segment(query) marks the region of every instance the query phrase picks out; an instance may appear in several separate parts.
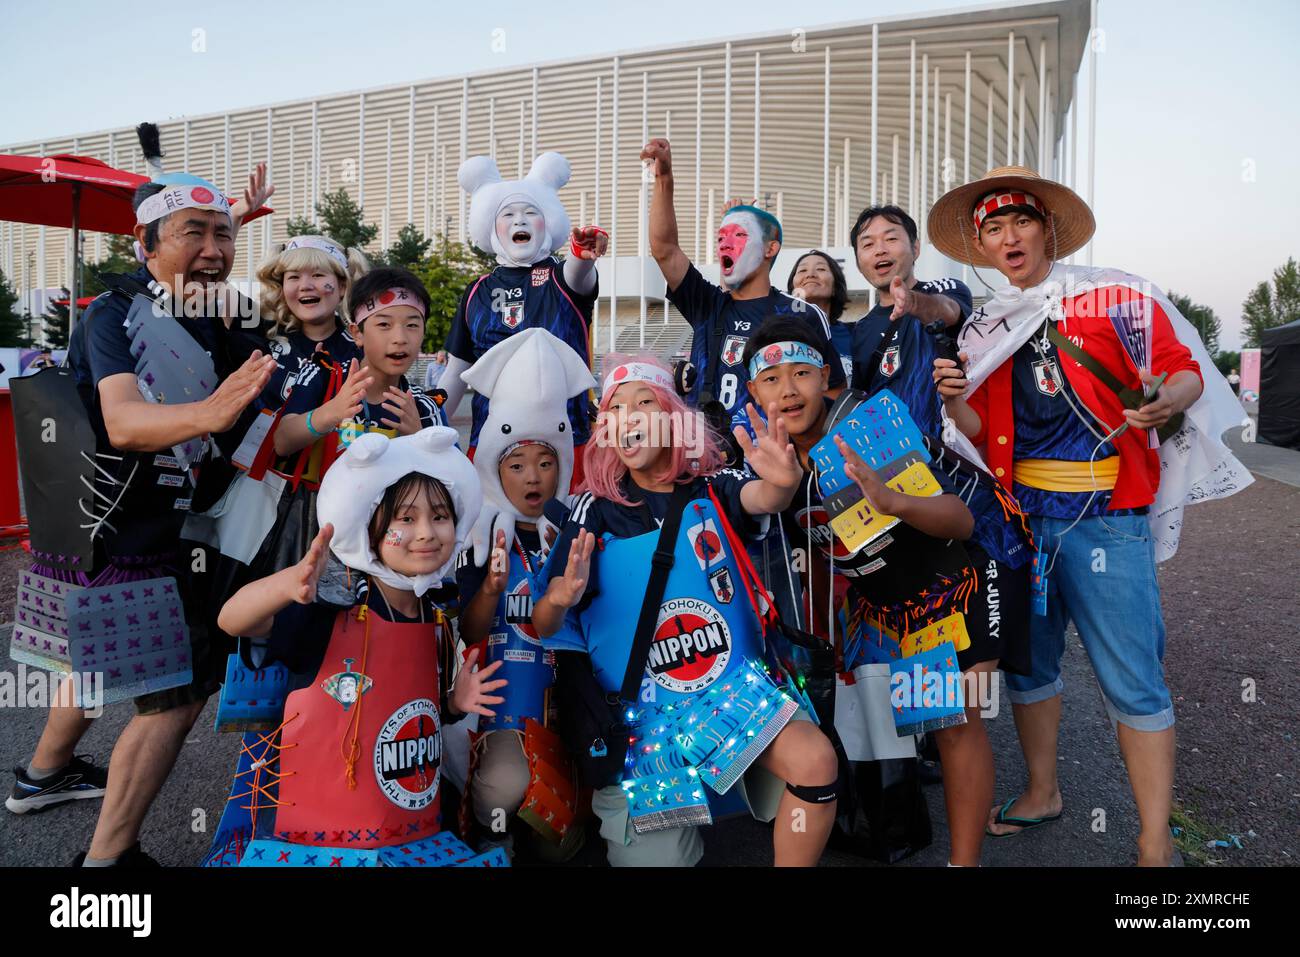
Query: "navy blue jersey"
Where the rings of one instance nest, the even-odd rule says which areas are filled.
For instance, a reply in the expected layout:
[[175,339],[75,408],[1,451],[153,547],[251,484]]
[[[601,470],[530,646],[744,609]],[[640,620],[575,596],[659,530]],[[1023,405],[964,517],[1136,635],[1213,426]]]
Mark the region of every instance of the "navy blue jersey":
[[767,318],[773,315],[790,315],[805,318],[820,339],[816,344],[830,368],[829,384],[832,389],[842,387],[847,382],[839,355],[831,340],[831,331],[825,315],[818,307],[773,288],[766,297],[742,300],[735,299],[727,291],[705,279],[692,263],[678,286],[668,292],[668,297],[692,327],[691,361],[697,370],[696,386],[686,398],[691,405],[698,406],[705,393],[721,402],[729,417],[750,401],[746,385],[750,377],[741,357],[749,338]]
[[[481,565],[476,564],[471,549],[467,548],[462,553],[455,573],[457,590],[463,598],[462,604],[467,605],[477,594],[487,576],[490,565],[490,559]],[[536,528],[526,529],[517,523],[515,533],[517,546],[527,554],[529,564],[534,571],[543,568],[548,550],[542,547],[541,537]],[[517,558],[516,545],[510,545],[511,556]]]
[[[887,387],[906,404],[913,419],[923,433],[934,436],[942,433],[942,401],[932,379],[933,361],[940,356],[936,339],[924,330],[922,323],[915,316],[906,315],[891,323],[892,306],[878,305],[852,327],[853,387],[871,396]],[[913,283],[912,289],[922,293],[944,295],[958,304],[964,322],[973,307],[970,289],[954,278]]]
[[[575,498],[540,577],[539,592],[544,593],[551,577],[564,575],[570,547],[581,531],[589,531],[599,539],[607,533],[616,538],[630,538],[656,530],[666,516],[672,493],[646,491],[626,477],[620,485],[624,496],[636,504],[629,506],[597,497],[591,492],[582,493]],[[751,472],[727,468],[708,478],[698,477],[690,483],[691,498],[708,498],[707,484],[711,484],[727,519],[739,536],[752,537],[763,529],[765,517],[748,515],[740,503],[741,488],[758,478]],[[577,608],[585,607],[597,587],[595,582],[589,580],[586,593]],[[640,609],[631,609],[628,614],[634,616]],[[635,617],[631,617],[628,626],[635,625]]]
[[285,402],[293,386],[295,378],[310,362],[311,357],[318,347],[346,369],[350,360],[354,358],[361,359],[360,349],[344,327],[342,321],[336,319],[334,329],[327,338],[318,342],[307,337],[301,329],[271,339],[268,344],[270,353],[276,360],[277,367],[260,396],[262,408],[276,410]]
[[[308,362],[299,373],[284,404],[284,414],[304,414],[321,406],[326,400],[329,377],[325,368],[321,364]],[[423,427],[446,424],[441,407],[419,387],[411,386],[403,374],[396,385],[399,390],[411,393],[415,400]],[[373,404],[363,398],[362,411],[354,418],[369,428],[387,428],[383,424],[384,419],[393,420],[395,414],[380,404]]]
[[[128,294],[113,291],[100,295],[89,305],[70,341],[69,359],[95,435],[101,468],[114,462],[116,477],[127,484],[125,490],[96,476],[96,493],[117,501],[99,533],[108,557],[121,558],[167,555],[175,551],[186,514],[190,510],[194,486],[169,449],[155,452],[123,453],[114,449],[109,440],[98,396],[99,383],[107,377],[123,374],[136,375],[136,365],[126,327],[131,301],[129,287],[123,286]],[[244,355],[232,353],[228,335],[219,321],[178,315],[175,321],[212,357],[219,378],[224,378]],[[144,266],[125,277],[127,281],[146,288],[153,278]]]
[[839,354],[846,381],[852,381],[853,362],[852,358],[852,344],[854,324],[845,323],[837,319],[831,319],[829,323],[832,343]]
[[[531,328],[544,328],[569,345],[591,367],[590,328],[593,305],[599,292],[596,283],[588,293],[575,292],[564,280],[562,262],[554,256],[528,267],[498,267],[472,284],[461,298],[444,347],[448,353],[472,365],[493,346],[516,332]],[[568,409],[575,445],[583,445],[591,434],[588,413],[589,397],[584,394],[569,400]],[[479,430],[488,415],[487,397],[475,394],[472,403],[471,447],[476,446]]]
[[[1056,346],[1036,336],[1020,348],[1013,357],[1012,400],[1015,411],[1015,459],[1051,459],[1078,462],[1107,458],[1118,454],[1111,442],[1100,442],[1107,432],[1089,416],[1090,428],[1073,409],[1089,415],[1065,378]],[[1068,519],[1084,516],[1128,514],[1136,510],[1107,511],[1111,492],[1056,492],[1037,489],[1013,481],[1013,493],[1027,514]]]

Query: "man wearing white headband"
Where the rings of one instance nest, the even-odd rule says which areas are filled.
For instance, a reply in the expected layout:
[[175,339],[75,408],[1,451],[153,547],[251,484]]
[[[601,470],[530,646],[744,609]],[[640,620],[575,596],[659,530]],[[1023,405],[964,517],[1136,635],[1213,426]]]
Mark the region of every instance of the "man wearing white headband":
[[[129,569],[146,577],[176,575],[185,596],[193,665],[193,683],[136,698],[137,714],[121,734],[113,753],[103,808],[89,851],[77,859],[93,866],[149,864],[136,839],[145,815],[171,769],[185,737],[209,697],[220,685],[219,670],[224,660],[212,615],[200,612],[203,582],[189,579],[190,550],[178,551],[181,525],[193,501],[219,497],[230,474],[200,452],[198,487],[172,450],[212,435],[220,444],[227,460],[247,426],[248,410],[276,367],[259,332],[214,316],[210,292],[221,287],[233,264],[235,232],[228,200],[214,184],[188,173],[165,174],[137,189],[135,234],[144,254],[144,265],[131,275],[106,277],[110,290],[90,305],[71,343],[69,362],[88,402],[101,462],[111,463],[96,477],[96,494],[113,503],[98,519],[96,575]],[[206,398],[185,402],[147,400],[141,392],[144,379],[127,325],[130,308],[143,299],[171,313],[194,355],[206,354],[216,375]]]
[[1095,228],[1092,212],[1073,191],[1022,167],[1007,167],[946,193],[929,214],[930,240],[955,260],[997,269],[1009,283],[971,316],[958,338],[965,369],[950,359],[935,360],[935,376],[948,413],[984,452],[995,478],[1016,496],[1030,520],[1036,546],[1031,622],[1032,674],[1007,676],[1029,774],[1027,791],[990,812],[989,833],[1000,838],[1057,819],[1063,806],[1056,773],[1056,743],[1061,711],[1061,658],[1067,621],[1073,620],[1091,660],[1122,749],[1141,820],[1139,865],[1168,865],[1173,852],[1168,826],[1174,771],[1174,709],[1161,666],[1165,637],[1155,563],[1174,554],[1184,503],[1230,495],[1252,480],[1218,439],[1225,429],[1241,422],[1241,410],[1188,323],[1154,284],[1115,269],[1065,266],[1059,261],[1087,243]]
[[782,246],[781,224],[769,212],[750,205],[732,205],[723,217],[715,240],[722,288],[706,280],[680,247],[673,198],[672,155],[668,140],[652,139],[641,151],[641,160],[652,165],[656,183],[651,200],[649,234],[651,251],[667,284],[668,297],[693,328],[690,360],[698,374],[687,399],[708,413],[714,401],[722,406],[714,411],[714,419],[727,421],[746,405],[748,375],[740,358],[749,337],[771,314],[804,316],[827,340],[825,353],[832,365],[830,385],[836,392],[846,384],[840,356],[830,343],[831,329],[825,314],[816,306],[773,288],[769,271]]
[[[589,340],[592,311],[598,292],[595,261],[607,251],[608,235],[597,226],[572,227],[557,192],[569,181],[570,165],[560,153],[548,152],[538,156],[526,177],[516,181],[504,181],[494,161],[488,156],[476,156],[463,163],[458,176],[461,187],[472,196],[466,231],[475,247],[496,257],[498,267],[471,283],[460,302],[445,345],[449,361],[439,383],[447,395],[445,411],[450,420],[467,388],[462,374],[496,344],[524,329],[543,328],[567,344],[589,368],[591,364]],[[575,484],[581,480],[583,447],[590,433],[589,396],[581,395],[567,403],[575,448]],[[474,395],[470,447],[472,455],[488,412],[486,396]],[[568,242],[569,250],[562,263],[554,254]]]

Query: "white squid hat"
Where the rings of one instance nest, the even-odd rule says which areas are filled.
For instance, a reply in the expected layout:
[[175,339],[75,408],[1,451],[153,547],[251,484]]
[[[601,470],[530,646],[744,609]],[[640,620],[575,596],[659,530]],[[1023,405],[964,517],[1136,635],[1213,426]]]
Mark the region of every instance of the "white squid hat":
[[508,499],[500,483],[499,463],[504,451],[524,440],[543,442],[555,450],[558,461],[557,496],[566,496],[574,467],[573,436],[567,408],[568,400],[596,386],[596,382],[585,362],[574,349],[545,329],[532,328],[513,334],[488,350],[473,366],[461,374],[462,381],[489,400],[488,415],[481,428],[474,460],[487,505],[520,521],[528,521]]
[[[390,438],[373,432],[359,435],[329,469],[321,483],[317,499],[317,515],[320,525],[333,524],[335,530],[330,545],[331,551],[345,566],[370,575],[394,588],[411,589],[420,596],[450,574],[482,507],[482,490],[473,465],[455,445],[458,435],[454,429],[434,425],[412,435]],[[446,487],[456,515],[456,545],[448,560],[432,574],[414,577],[402,575],[382,564],[368,542],[371,517],[387,489],[413,471],[437,479]]]
[[571,173],[570,163],[563,155],[553,151],[544,153],[536,158],[528,174],[523,180],[504,181],[493,158],[485,155],[472,157],[462,164],[458,173],[459,184],[471,197],[468,225],[468,234],[473,244],[486,253],[500,256],[494,225],[498,211],[508,202],[524,199],[536,206],[544,219],[548,241],[545,245],[544,256],[562,247],[570,238],[571,222],[557,193],[569,181]]

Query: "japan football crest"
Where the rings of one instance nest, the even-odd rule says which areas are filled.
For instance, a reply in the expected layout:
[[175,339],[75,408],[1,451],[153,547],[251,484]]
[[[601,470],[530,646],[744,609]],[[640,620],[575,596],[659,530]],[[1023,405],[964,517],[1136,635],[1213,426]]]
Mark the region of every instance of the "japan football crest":
[[508,328],[513,329],[517,328],[523,320],[524,316],[524,302],[512,302],[504,305],[501,312],[502,321]]
[[735,591],[730,569],[724,566],[709,574],[709,583],[714,596],[720,603],[727,604],[731,602]]
[[724,341],[721,358],[723,363],[728,366],[735,366],[741,361],[747,340],[744,336],[731,335],[726,337]]
[[1051,358],[1045,358],[1031,363],[1036,385],[1039,392],[1050,397],[1054,397],[1060,393],[1062,385],[1060,369],[1055,360]]
[[892,376],[897,370],[899,365],[900,349],[899,345],[892,345],[883,352],[880,364],[880,370],[883,375],[888,376]]
[[726,558],[723,548],[722,541],[712,518],[706,518],[704,522],[688,528],[687,532],[689,541],[701,570],[708,571],[711,567]]

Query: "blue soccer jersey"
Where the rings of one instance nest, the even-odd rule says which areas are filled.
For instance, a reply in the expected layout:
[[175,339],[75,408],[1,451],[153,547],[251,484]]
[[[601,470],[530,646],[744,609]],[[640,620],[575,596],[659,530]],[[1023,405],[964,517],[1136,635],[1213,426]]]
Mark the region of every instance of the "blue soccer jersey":
[[[445,344],[447,352],[472,365],[493,346],[515,333],[529,328],[544,328],[572,347],[591,366],[590,331],[592,308],[599,291],[595,284],[587,294],[575,292],[564,280],[562,261],[552,257],[528,267],[499,267],[475,281],[462,297]],[[586,443],[590,433],[588,413],[589,397],[584,394],[569,400],[568,409],[575,445]],[[471,447],[476,446],[480,428],[487,417],[488,399],[475,393],[472,403]]]
[[750,377],[742,358],[748,339],[772,315],[791,315],[804,318],[819,335],[821,352],[830,369],[830,388],[844,387],[846,380],[839,353],[831,342],[831,330],[825,315],[818,307],[773,288],[766,297],[742,300],[735,299],[725,290],[705,279],[693,263],[678,286],[668,292],[668,297],[692,327],[691,361],[697,370],[696,385],[687,398],[691,405],[698,406],[705,393],[722,403],[729,417],[750,401],[746,385]]

